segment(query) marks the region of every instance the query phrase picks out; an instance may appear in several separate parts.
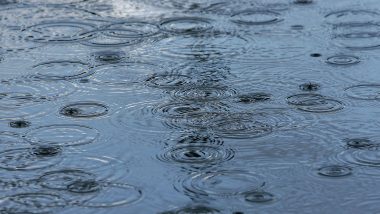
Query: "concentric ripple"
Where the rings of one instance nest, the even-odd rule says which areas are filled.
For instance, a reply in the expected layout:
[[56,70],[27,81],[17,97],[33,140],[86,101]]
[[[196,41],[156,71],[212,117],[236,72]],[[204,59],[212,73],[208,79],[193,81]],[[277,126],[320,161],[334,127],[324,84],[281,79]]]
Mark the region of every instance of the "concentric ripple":
[[59,195],[51,193],[35,192],[29,193],[21,193],[5,197],[0,199],[0,212],[5,213],[9,213],[13,214],[18,213],[27,213],[40,214],[53,213],[54,208],[61,208],[67,206],[66,200]]
[[280,17],[280,14],[274,11],[268,10],[246,10],[236,13],[231,16],[231,21],[238,24],[251,25],[264,25],[271,24],[279,22],[284,20]]
[[20,134],[12,132],[6,132],[2,131],[4,132],[0,132],[0,146],[1,150],[13,148],[22,147],[24,148],[30,145],[30,144],[25,141],[24,140],[20,135]]
[[173,98],[176,99],[189,101],[196,102],[204,102],[222,100],[226,99],[235,95],[237,92],[231,88],[223,86],[192,86],[194,87],[182,88],[184,89],[174,90],[172,93]]
[[70,21],[53,21],[49,22],[44,22],[36,25],[30,26],[23,30],[23,34],[27,34],[25,39],[35,42],[47,43],[52,42],[71,42],[83,40],[88,38],[89,34],[82,34],[85,32],[93,30],[97,26],[87,23],[78,22]]
[[68,185],[67,188],[68,191],[74,193],[86,194],[91,193],[99,192],[101,189],[101,183],[94,180],[83,180],[85,181],[79,180],[81,181],[75,181]]
[[91,180],[91,181],[96,179],[96,175],[92,174],[92,173],[81,170],[75,169],[67,169],[63,170],[53,171],[47,172],[40,177],[39,177],[38,181],[42,187],[47,188],[53,190],[67,190],[70,184],[81,181],[87,181]]
[[200,113],[205,112],[216,112],[214,111],[223,112],[228,111],[227,106],[223,105],[222,103],[216,102],[192,102],[190,101],[188,102],[171,101],[169,102],[162,103],[156,106],[152,109],[152,113],[159,116],[163,118],[184,118],[190,114]]
[[344,10],[334,11],[325,15],[325,18],[328,23],[333,24],[338,24],[351,23],[356,22],[356,23],[360,22],[364,23],[374,21],[372,20],[377,20],[380,16],[379,12],[369,10],[355,9],[347,9],[349,10]]
[[[214,59],[218,59],[226,57],[231,57],[239,55],[245,53],[251,43],[248,39],[242,37],[237,35],[233,35],[229,33],[209,33],[205,32],[207,33],[192,35],[179,35],[163,39],[157,43],[158,51],[168,57],[173,58],[192,59],[199,60]],[[224,44],[230,44],[227,46]]]
[[240,103],[244,103],[246,104],[251,103],[255,103],[264,102],[272,99],[272,95],[268,93],[262,92],[254,92],[252,93],[241,94],[237,96],[236,96],[235,100]]
[[[19,79],[12,79],[8,80],[0,80],[0,105],[3,110],[10,109],[14,110],[21,107],[26,107],[38,104],[43,102],[50,101],[54,100],[61,97],[66,96],[74,92],[75,90],[74,86],[68,82],[57,82],[53,84],[51,82],[39,81],[38,82],[34,81]],[[22,114],[17,116],[22,117]]]
[[120,47],[131,46],[142,42],[143,41],[141,38],[127,37],[123,37],[109,36],[116,30],[106,29],[99,29],[97,30],[84,33],[83,32],[83,36],[86,36],[91,38],[80,42],[82,43],[81,44],[92,47],[100,47],[98,48],[107,47]]
[[159,213],[160,214],[214,214],[221,213],[221,211],[215,208],[210,207],[206,206],[198,205],[191,205],[193,206],[188,206],[184,207],[169,211],[167,211]]
[[171,89],[189,86],[190,85],[194,83],[194,79],[190,76],[179,74],[153,74],[145,80],[147,85],[151,87],[153,87],[165,89]]
[[341,110],[344,108],[344,104],[341,102],[337,100],[317,94],[298,94],[287,97],[287,100],[288,104],[296,106],[299,110],[310,112],[319,113],[332,112]]
[[373,141],[368,138],[347,138],[349,139],[345,139],[344,141],[346,144],[348,148],[361,149],[368,149],[373,148],[379,146],[373,142]]
[[61,160],[58,154],[51,156],[46,156],[40,155],[35,152],[38,152],[38,148],[34,149],[35,148],[19,148],[17,149],[6,150],[0,153],[0,168],[8,170],[32,170],[45,168],[50,167],[57,164]]
[[360,84],[362,85],[357,85],[346,88],[345,91],[347,96],[354,99],[367,100],[379,100],[380,98],[380,84]]
[[236,170],[220,170],[222,171],[210,172],[198,173],[194,174],[186,179],[182,181],[182,187],[187,194],[194,195],[212,196],[219,197],[230,197],[244,194],[250,192],[255,191],[259,188],[263,186],[265,183],[259,175],[251,173],[246,171]]
[[178,146],[183,145],[181,146],[190,145],[204,145],[221,146],[225,143],[224,142],[222,138],[220,138],[214,134],[209,132],[202,132],[197,130],[195,131],[188,131],[183,133],[177,134],[179,133],[174,133],[167,139],[163,141],[164,145],[167,146]]
[[322,176],[331,177],[342,177],[347,176],[352,174],[352,170],[350,167],[337,165],[332,165],[330,166],[326,166],[319,169],[318,170],[318,174]]
[[48,61],[50,62],[46,62],[35,65],[33,68],[36,72],[35,73],[35,78],[43,80],[66,80],[77,79],[89,76],[89,75],[93,74],[93,72],[89,65],[83,62],[79,61]]
[[347,55],[336,55],[327,58],[326,63],[334,65],[351,65],[358,64],[360,62],[360,58],[355,56]]
[[211,131],[220,137],[241,139],[248,138],[255,138],[267,135],[277,130],[287,130],[306,126],[305,121],[310,120],[310,119],[296,112],[294,112],[290,109],[278,108],[264,108],[248,111],[250,112],[241,112],[231,113],[227,111],[221,112],[215,112],[204,111],[189,113],[184,117],[173,118],[165,124],[172,128],[193,128]]
[[107,114],[109,110],[108,106],[104,104],[96,102],[86,102],[81,102],[74,103],[67,105],[60,109],[59,113],[62,115],[69,117],[78,118],[90,118],[103,116]]
[[150,23],[144,22],[131,22],[125,21],[127,22],[122,22],[114,23],[105,27],[108,30],[102,33],[110,37],[125,38],[137,38],[148,37],[153,36],[159,33],[159,28],[155,25]]
[[170,18],[162,20],[160,24],[160,29],[168,32],[175,33],[179,33],[194,34],[198,33],[205,32],[212,29],[214,27],[213,26],[210,19],[203,18],[199,17],[176,17],[174,18]]
[[333,39],[346,48],[353,50],[369,50],[376,49],[380,47],[380,39],[379,33],[380,25],[376,23],[369,22],[361,23],[354,22],[350,23],[340,24],[334,25],[333,32]]
[[[145,80],[149,86],[155,86],[155,80],[153,76],[152,79],[146,80],[147,76],[151,75],[157,71],[163,69],[158,65],[154,64],[145,62],[122,62],[124,63],[107,64],[109,65],[99,66],[94,70],[96,72],[91,77],[91,82],[95,84],[100,85],[107,86],[107,89],[124,91],[127,90],[135,89],[136,83],[141,85]],[[159,84],[157,81],[158,86],[159,88]]]
[[260,137],[271,133],[273,129],[273,126],[264,122],[258,121],[254,114],[246,113],[232,113],[228,114],[222,115],[215,120],[214,121],[212,129],[218,134],[226,138],[235,138],[239,139]]
[[363,166],[376,167],[380,167],[380,151],[377,149],[351,149],[343,151],[337,155],[337,159],[344,162],[345,163],[358,165]]
[[163,154],[157,157],[160,160],[166,162],[173,163],[188,164],[193,165],[199,167],[206,167],[214,165],[232,159],[234,156],[234,151],[230,149],[223,149],[222,147],[210,145],[198,144],[184,145],[176,146],[170,149]]
[[260,190],[255,191],[249,192],[244,194],[245,201],[249,202],[250,203],[263,203],[273,201],[275,197],[272,193],[267,192]]
[[96,62],[107,64],[111,64],[118,63],[122,61],[126,58],[126,53],[122,51],[97,51],[99,52],[95,52],[92,54],[95,59]]
[[94,141],[98,138],[99,134],[98,130],[87,126],[70,124],[59,124],[55,125],[51,125],[38,127],[34,129],[29,130],[25,135],[25,139],[29,142],[33,144],[42,145],[48,145],[71,146],[75,146],[92,143]]
[[101,191],[98,192],[96,196],[80,204],[80,206],[86,207],[103,208],[119,206],[124,206],[132,204],[138,201],[142,198],[143,194],[139,188],[132,185],[120,183],[114,183],[104,182],[106,183],[101,183],[102,187]]

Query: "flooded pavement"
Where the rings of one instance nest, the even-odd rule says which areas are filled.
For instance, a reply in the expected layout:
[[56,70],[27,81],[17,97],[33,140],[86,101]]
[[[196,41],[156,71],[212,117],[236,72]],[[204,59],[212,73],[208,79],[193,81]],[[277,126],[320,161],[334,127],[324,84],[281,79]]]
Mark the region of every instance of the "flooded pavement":
[[65,213],[212,213],[235,214],[268,213],[380,213],[380,194],[376,191],[380,186],[380,118],[380,77],[378,73],[380,40],[380,2],[373,0],[358,1],[290,0],[110,0],[1,0],[0,5],[0,143],[0,213]]

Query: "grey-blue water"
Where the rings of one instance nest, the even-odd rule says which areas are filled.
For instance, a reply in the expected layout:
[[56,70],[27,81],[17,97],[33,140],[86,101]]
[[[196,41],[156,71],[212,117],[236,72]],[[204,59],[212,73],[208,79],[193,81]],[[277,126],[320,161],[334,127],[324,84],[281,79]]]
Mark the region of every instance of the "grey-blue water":
[[198,213],[246,214],[259,213],[316,213],[321,214],[380,213],[380,73],[380,1],[374,0],[100,0],[0,0],[0,213],[14,214],[81,213],[143,214]]

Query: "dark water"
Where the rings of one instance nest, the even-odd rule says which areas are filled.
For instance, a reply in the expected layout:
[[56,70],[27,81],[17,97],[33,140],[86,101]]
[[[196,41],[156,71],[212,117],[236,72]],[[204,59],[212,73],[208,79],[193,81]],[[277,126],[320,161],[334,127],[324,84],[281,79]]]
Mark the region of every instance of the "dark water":
[[224,213],[228,214],[275,213],[380,213],[380,186],[380,118],[380,77],[379,73],[380,27],[380,2],[373,0],[354,1],[300,0],[110,0],[0,0],[0,7],[0,127],[0,213],[92,213]]

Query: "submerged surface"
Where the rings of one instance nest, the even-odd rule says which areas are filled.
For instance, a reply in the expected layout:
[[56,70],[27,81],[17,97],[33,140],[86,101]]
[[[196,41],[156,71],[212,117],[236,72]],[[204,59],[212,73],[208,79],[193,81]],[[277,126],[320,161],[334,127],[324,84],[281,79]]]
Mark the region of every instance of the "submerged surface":
[[380,33],[380,3],[374,0],[357,1],[297,0],[110,0],[2,0],[0,4],[0,129],[0,213],[224,213],[228,214],[255,213],[379,213],[380,192],[380,137],[379,131],[380,83],[379,67]]

